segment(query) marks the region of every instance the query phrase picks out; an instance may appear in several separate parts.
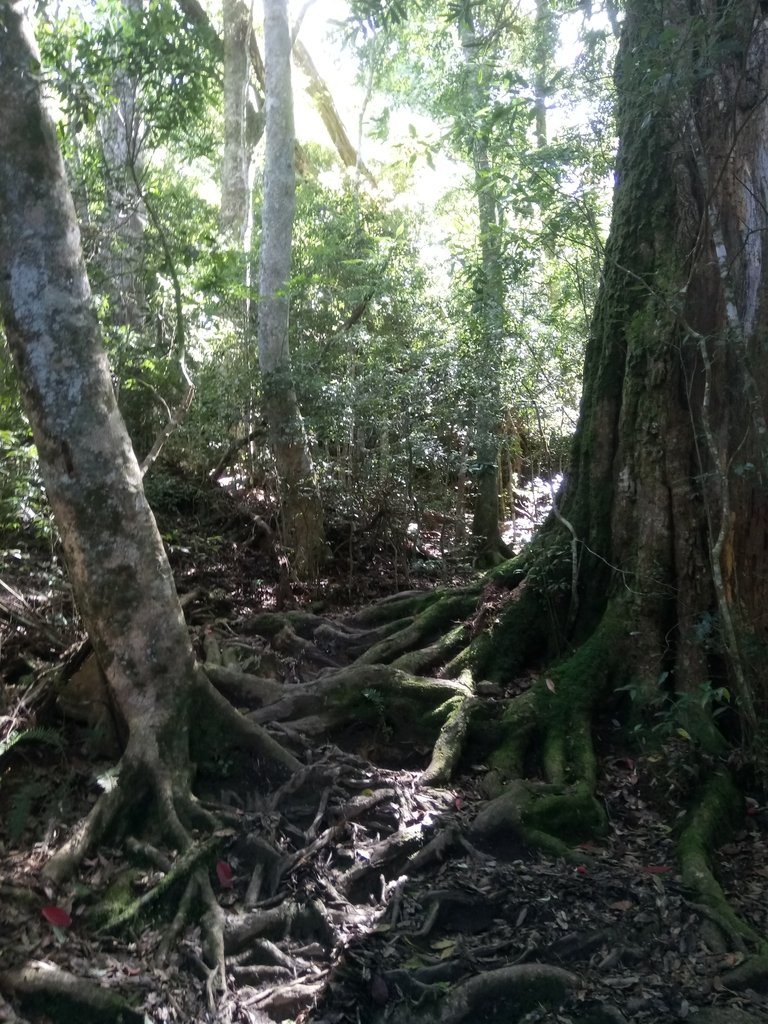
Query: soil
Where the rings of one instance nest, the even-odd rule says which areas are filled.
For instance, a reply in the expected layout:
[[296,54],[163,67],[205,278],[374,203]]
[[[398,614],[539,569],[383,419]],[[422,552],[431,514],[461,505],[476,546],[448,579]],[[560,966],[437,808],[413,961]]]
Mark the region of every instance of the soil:
[[[0,977],[23,965],[44,964],[124,997],[142,1021],[367,1024],[389,1021],[663,1022],[685,1020],[736,1024],[768,1020],[768,966],[724,931],[680,880],[674,849],[676,828],[683,816],[694,762],[683,738],[658,734],[630,747],[613,708],[599,721],[600,789],[610,825],[608,835],[559,860],[506,841],[481,849],[471,824],[487,800],[487,765],[463,762],[449,789],[428,787],[420,779],[432,750],[404,748],[389,723],[351,724],[331,738],[310,739],[285,726],[274,733],[309,769],[276,792],[264,790],[257,765],[234,758],[200,762],[198,795],[230,810],[207,868],[222,911],[234,926],[258,918],[259,934],[229,935],[226,989],[213,992],[198,923],[188,925],[163,960],[157,955],[181,895],[173,886],[122,929],[100,930],[92,909],[127,892],[131,899],[153,891],[170,851],[119,843],[101,849],[63,892],[51,890],[40,875],[47,858],[109,783],[111,761],[100,756],[93,724],[65,717],[49,684],[52,668],[73,655],[81,639],[64,574],[53,553],[20,539],[3,562],[0,619],[4,689],[0,690]],[[226,500],[218,509],[218,525],[187,514],[164,531],[181,595],[191,595],[185,612],[201,658],[214,647],[241,670],[272,664],[286,687],[303,679],[302,658],[284,656],[247,630],[249,617],[278,603],[273,560],[251,536],[252,513]],[[301,606],[341,617],[351,609],[396,590],[468,578],[470,565],[440,563],[404,578],[402,560],[363,550],[312,591],[294,586],[292,597]],[[735,910],[757,933],[768,937],[768,811],[764,794],[753,793],[737,831],[719,851],[716,874]],[[530,982],[532,964],[565,969],[565,993],[528,999],[512,985],[461,1014],[445,1000],[471,978],[512,978],[511,967]],[[26,998],[0,980],[0,1021],[126,1020],[118,1011]],[[246,906],[256,871],[262,872],[257,899]],[[25,729],[34,730],[5,752],[1,744]],[[522,679],[509,681],[510,694],[527,688]],[[419,558],[429,552],[430,536],[420,538]]]

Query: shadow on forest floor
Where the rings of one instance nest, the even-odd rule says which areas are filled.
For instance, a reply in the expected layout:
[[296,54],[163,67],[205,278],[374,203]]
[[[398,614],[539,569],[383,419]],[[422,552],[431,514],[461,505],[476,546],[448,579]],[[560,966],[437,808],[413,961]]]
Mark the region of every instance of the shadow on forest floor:
[[[242,907],[259,868],[259,930],[229,948],[227,990],[211,1001],[198,928],[188,928],[165,964],[155,956],[178,896],[172,888],[140,918],[112,935],[98,930],[89,913],[96,896],[117,901],[150,891],[160,870],[135,849],[135,864],[106,847],[85,864],[76,883],[57,896],[41,882],[41,867],[61,837],[87,810],[108,778],[109,763],[93,756],[93,729],[62,718],[59,707],[31,677],[65,654],[60,640],[74,640],[74,618],[62,578],[50,580],[50,568],[20,552],[20,569],[9,583],[23,604],[3,622],[4,738],[25,725],[11,695],[33,692],[40,734],[27,736],[0,760],[0,972],[34,961],[52,965],[126,996],[138,1021],[292,1021],[298,1024],[346,1024],[485,1021],[634,1022],[692,1021],[743,1024],[768,1019],[768,972],[746,971],[747,953],[728,944],[708,912],[680,883],[674,856],[674,823],[681,818],[685,744],[669,744],[662,755],[622,750],[618,726],[607,711],[600,723],[600,789],[611,827],[601,842],[581,845],[572,860],[553,859],[510,843],[481,848],[470,827],[484,800],[485,765],[464,762],[449,789],[422,786],[419,773],[429,763],[430,747],[403,749],[390,723],[351,724],[328,740],[309,740],[285,727],[277,735],[316,771],[271,792],[261,788],[258,766],[233,759],[201,762],[198,795],[231,809],[209,869],[221,906],[238,921],[249,917]],[[237,625],[270,601],[269,565],[227,524],[203,541],[190,520],[183,542],[178,522],[169,545],[180,592],[199,591],[186,613],[201,656],[212,646],[247,669],[251,659],[280,661],[283,678],[301,679],[301,658],[286,658]],[[768,810],[755,804],[731,843],[720,851],[719,879],[735,909],[757,932],[768,935]],[[438,1002],[450,985],[469,978],[495,979],[512,969],[519,984],[462,1009],[440,1011]],[[115,1013],[32,1006],[0,999],[0,1021],[118,1020]],[[342,612],[348,577],[326,587],[324,606]],[[388,586],[368,576],[356,586],[359,600],[373,600]],[[53,606],[52,635],[38,628]],[[547,965],[541,989],[536,965]],[[259,860],[267,846],[279,856]]]

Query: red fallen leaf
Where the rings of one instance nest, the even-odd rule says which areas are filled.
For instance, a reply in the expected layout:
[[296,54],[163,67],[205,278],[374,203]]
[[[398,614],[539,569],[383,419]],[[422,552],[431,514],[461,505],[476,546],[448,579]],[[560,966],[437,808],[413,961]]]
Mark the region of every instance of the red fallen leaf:
[[644,866],[640,868],[641,873],[652,875],[659,875],[671,872],[672,868],[670,866],[660,865],[653,866]]
[[587,867],[583,865],[578,865],[576,868],[576,872],[583,875],[587,874]]
[[461,810],[464,804],[462,797],[458,796],[454,798],[454,804],[456,809]]
[[225,888],[230,888],[234,885],[233,878],[233,873],[229,864],[224,861],[218,861],[216,865],[216,872],[218,880],[221,886]]
[[51,924],[57,927],[66,928],[72,925],[72,919],[68,912],[62,908],[55,906],[46,906],[41,909],[42,916]]

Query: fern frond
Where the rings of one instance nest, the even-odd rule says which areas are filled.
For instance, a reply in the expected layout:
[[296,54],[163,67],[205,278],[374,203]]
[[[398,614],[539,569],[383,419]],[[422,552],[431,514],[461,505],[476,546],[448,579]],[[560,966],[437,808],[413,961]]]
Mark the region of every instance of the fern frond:
[[20,742],[32,741],[44,743],[56,747],[59,751],[64,751],[64,741],[59,732],[52,728],[37,726],[19,730],[13,729],[4,739],[0,740],[0,759]]

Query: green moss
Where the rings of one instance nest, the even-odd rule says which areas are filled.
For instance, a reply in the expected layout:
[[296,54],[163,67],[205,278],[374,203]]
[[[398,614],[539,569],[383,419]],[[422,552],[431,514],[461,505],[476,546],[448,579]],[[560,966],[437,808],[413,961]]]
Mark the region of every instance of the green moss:
[[89,911],[87,918],[90,925],[96,929],[109,929],[113,922],[123,918],[135,904],[137,898],[135,888],[136,882],[144,872],[139,867],[129,867],[121,872],[110,885],[97,904]]
[[423,648],[405,653],[397,658],[391,663],[393,667],[411,673],[424,673],[439,667],[464,648],[468,635],[468,627],[463,623],[449,630],[436,642]]
[[358,664],[388,664],[398,657],[436,638],[449,627],[462,620],[472,613],[476,602],[475,594],[463,592],[446,594],[419,613],[412,623],[394,635],[375,644],[358,659]]
[[729,837],[743,803],[742,797],[729,772],[722,770],[709,779],[685,819],[678,843],[678,848],[684,884],[696,892],[704,903],[712,910],[716,921],[726,932],[754,943],[762,953],[768,953],[768,940],[756,932],[734,912],[712,871],[711,862],[714,849]]
[[575,712],[590,712],[619,666],[627,633],[626,623],[620,605],[611,603],[606,610],[599,624],[590,637],[578,646],[573,653],[549,670],[550,685],[539,689],[540,709],[549,721],[559,721],[569,729]]
[[362,627],[374,627],[383,625],[396,619],[412,618],[436,602],[447,592],[442,590],[434,590],[406,594],[400,597],[381,601],[362,610],[354,616],[354,625]]
[[463,671],[468,670],[474,680],[485,679],[500,683],[510,682],[546,644],[549,624],[545,608],[536,593],[527,587],[520,587],[503,609],[497,620],[488,631],[478,634],[464,651],[449,662],[444,671],[445,676],[457,677]]
[[603,807],[586,784],[564,787],[516,779],[505,786],[499,795],[483,807],[472,826],[473,840],[492,847],[511,846],[515,850],[521,842],[527,846],[534,846],[558,856],[570,855],[574,844],[606,834],[607,820]]
[[490,767],[505,777],[517,777],[522,775],[525,758],[529,743],[537,725],[535,693],[531,690],[515,698],[506,705],[499,721],[497,720],[495,734],[490,739],[495,748],[489,759]]
[[444,722],[458,701],[469,695],[469,691],[458,690],[457,685],[433,679],[411,676],[404,672],[367,666],[361,679],[356,675],[328,697],[328,705],[338,710],[343,720],[356,722],[365,727],[391,735],[401,741],[407,737],[414,745],[434,743]]
[[571,846],[604,833],[607,829],[607,819],[603,806],[594,796],[589,785],[581,783],[563,790],[540,791],[523,812],[522,823],[526,829],[532,829],[555,837]]

